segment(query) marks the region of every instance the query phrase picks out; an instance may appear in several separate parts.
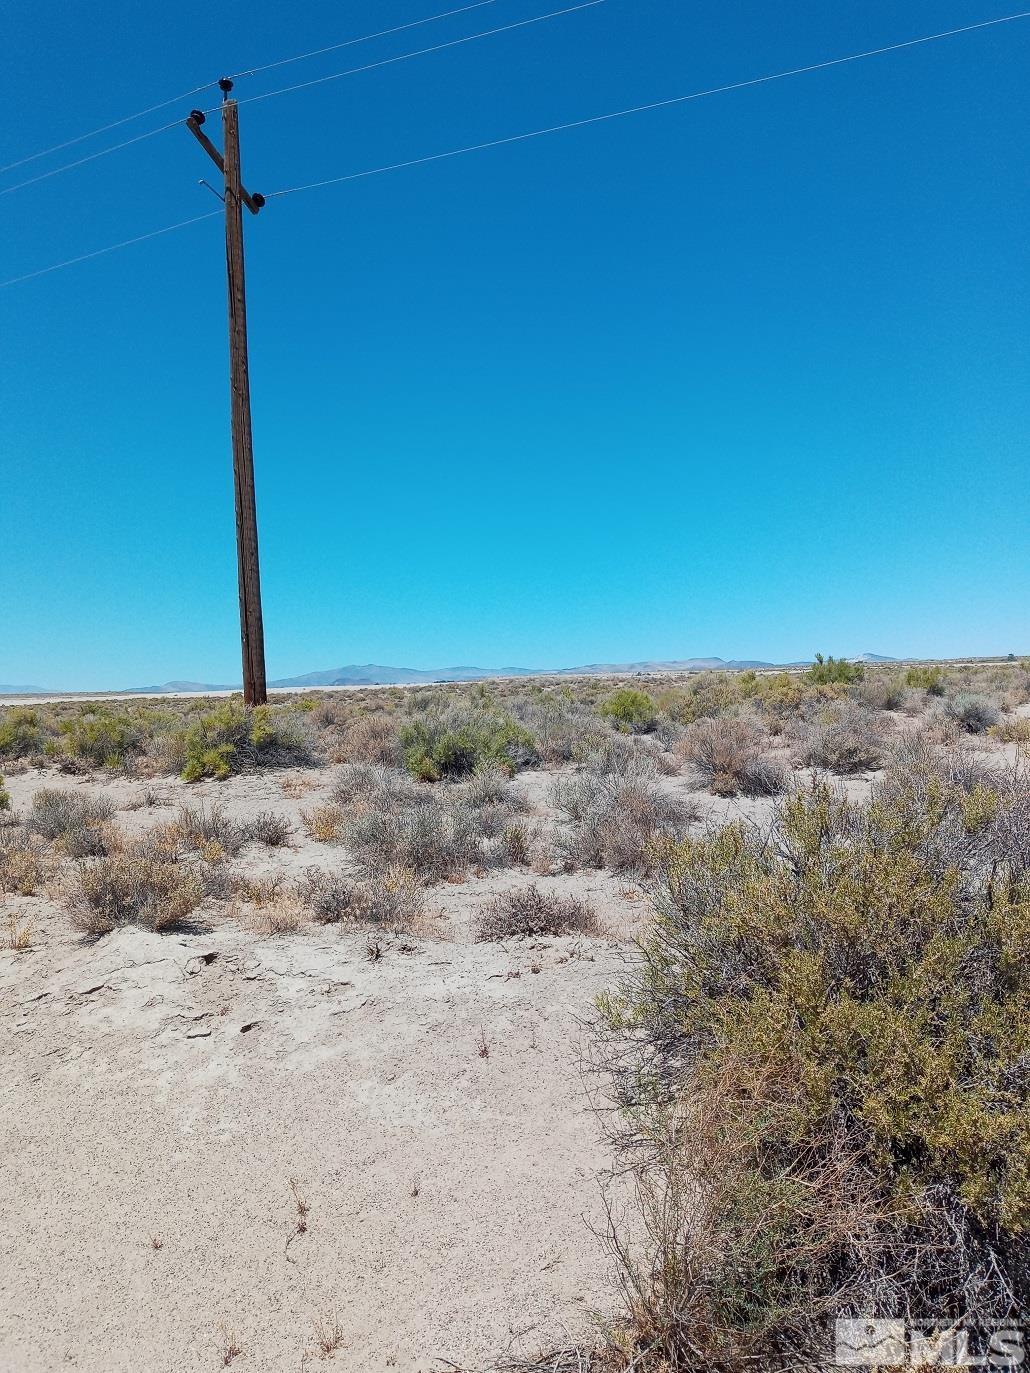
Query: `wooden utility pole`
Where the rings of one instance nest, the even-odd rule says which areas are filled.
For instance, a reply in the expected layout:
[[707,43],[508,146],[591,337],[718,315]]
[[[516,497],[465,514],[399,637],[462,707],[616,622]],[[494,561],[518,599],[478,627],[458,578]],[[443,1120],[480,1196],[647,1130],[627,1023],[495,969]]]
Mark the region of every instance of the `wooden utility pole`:
[[223,157],[200,128],[206,118],[201,110],[192,111],[187,126],[224,175],[224,190],[231,395],[231,415],[244,699],[248,706],[267,702],[252,439],[248,357],[242,205],[256,215],[265,203],[263,196],[249,194],[242,184],[237,103],[228,97],[233,83],[225,77],[218,83],[222,91]]

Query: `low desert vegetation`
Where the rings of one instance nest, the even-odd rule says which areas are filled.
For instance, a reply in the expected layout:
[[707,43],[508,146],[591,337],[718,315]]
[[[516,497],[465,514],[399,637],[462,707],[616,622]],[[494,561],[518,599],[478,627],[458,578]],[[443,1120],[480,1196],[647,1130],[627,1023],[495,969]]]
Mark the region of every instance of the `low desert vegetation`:
[[945,701],[944,708],[946,715],[965,731],[971,734],[983,734],[998,722],[1000,713],[994,701],[985,696],[969,692],[959,692]]
[[422,708],[401,726],[399,738],[404,764],[412,775],[423,782],[466,776],[487,765],[499,767],[510,774],[536,761],[539,755],[532,734],[509,713],[494,704],[485,693],[473,702],[439,706],[434,697],[427,698]]
[[174,746],[182,749],[182,778],[191,783],[207,778],[225,778],[234,773],[262,766],[292,766],[311,762],[312,756],[311,745],[299,714],[274,713],[269,705],[250,708],[233,699],[201,716],[174,741]]
[[653,698],[642,690],[631,688],[622,688],[604,700],[597,711],[599,715],[611,721],[617,728],[634,733],[647,733],[654,730],[658,721],[658,708]]
[[825,658],[821,653],[816,653],[814,662],[807,674],[807,680],[817,686],[836,685],[851,685],[861,682],[865,675],[865,667],[859,663],[853,663],[845,659],[836,659],[831,655]]
[[113,806],[106,798],[88,793],[45,788],[37,792],[25,820],[25,829],[46,841],[57,845],[71,858],[104,855],[111,840],[109,822],[113,814]]
[[609,1238],[623,1274],[627,1318],[613,1345],[622,1366],[652,1373],[825,1360],[826,1320],[836,1315],[892,1315],[937,1325],[984,1324],[1025,1309],[1030,1296],[1027,1237],[1030,1232],[1030,1078],[1027,1074],[1030,983],[1024,948],[1030,931],[1030,808],[1024,788],[1009,775],[970,772],[964,759],[917,738],[885,769],[867,805],[853,804],[823,781],[781,802],[772,835],[741,825],[657,845],[655,915],[640,961],[619,994],[601,1002],[601,1040],[621,1114],[621,1144],[636,1160],[643,1243],[628,1242],[614,1226]]
[[855,699],[830,703],[817,710],[810,719],[799,726],[798,759],[804,766],[824,769],[840,775],[856,774],[880,767],[887,742],[887,731],[881,716]]
[[158,932],[181,927],[204,898],[203,882],[197,872],[187,864],[162,855],[146,843],[137,843],[109,856],[85,860],[79,867],[69,902],[69,909],[74,927],[86,935],[100,937],[124,925],[135,925]]
[[0,774],[0,812],[10,812],[12,808],[10,795],[6,788],[3,776],[4,775]]
[[687,763],[697,781],[719,796],[732,796],[742,793],[747,796],[770,796],[779,794],[786,788],[786,766],[766,755],[764,733],[751,721],[741,718],[702,718],[692,725],[675,750]]
[[475,924],[475,936],[478,942],[498,942],[517,937],[557,937],[571,935],[595,936],[600,932],[596,914],[588,903],[556,892],[545,892],[534,885],[524,889],[506,892],[488,905]]
[[628,763],[615,752],[591,756],[579,772],[557,779],[552,788],[552,801],[565,820],[555,839],[556,858],[563,869],[608,868],[617,872],[647,872],[651,846],[658,837],[680,837],[699,817],[699,810],[691,800],[662,791],[654,763],[646,758]]

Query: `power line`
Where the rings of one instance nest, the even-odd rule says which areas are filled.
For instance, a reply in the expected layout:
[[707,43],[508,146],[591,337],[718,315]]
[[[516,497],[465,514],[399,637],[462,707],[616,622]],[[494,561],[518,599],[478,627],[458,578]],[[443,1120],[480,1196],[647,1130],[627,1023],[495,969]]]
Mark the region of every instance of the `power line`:
[[[303,191],[353,181],[561,132],[605,122],[638,113],[648,112],[838,66],[1030,17],[1030,10],[1002,17],[788,70],[569,122],[426,156],[271,192],[265,199],[278,198]],[[177,230],[221,214],[221,210],[204,214],[0,283],[2,289]]]
[[[604,3],[607,0],[583,0],[579,4],[496,28],[322,77],[246,98],[236,103],[243,104],[289,93],[324,83],[363,73],[418,57],[545,21]],[[41,173],[1,189],[0,196],[7,195],[89,163],[177,127],[183,122],[177,120]],[[432,18],[442,18],[464,11],[454,10],[385,32],[392,32],[430,22]],[[348,46],[380,36],[378,32],[337,46]],[[496,0],[478,0],[478,4],[466,7],[470,9]],[[305,54],[283,62],[294,61],[313,54]],[[221,106],[215,106],[204,113],[215,113]],[[138,116],[128,116],[122,123]],[[283,63],[268,64],[277,67]]]
[[475,2],[467,5],[425,18],[399,25],[357,38],[347,40],[308,52],[285,58],[232,74],[233,80],[249,77],[286,65],[322,55],[377,38],[389,36],[437,21],[465,13],[497,2],[497,0],[475,0]]
[[610,121],[635,114],[652,111],[811,73],[1017,20],[1030,17],[1030,11],[1019,13],[821,62],[602,114],[383,166],[267,193],[266,200],[312,189],[362,179],[549,135]]
[[216,210],[167,226],[79,256],[5,281],[0,283],[0,290],[83,262],[175,231],[214,217],[220,217],[223,211]]
[[[275,68],[418,27],[492,4],[498,0],[476,0],[474,3],[338,43],[232,74],[234,80],[255,75]],[[41,158],[68,148],[200,94],[215,83],[206,82],[169,99],[122,117],[60,143],[21,158],[0,168],[1,175]]]
[[116,120],[53,146],[21,158],[0,168],[0,176],[21,166],[72,146],[133,121],[185,100],[208,89],[212,83],[205,83],[172,98]]
[[[414,58],[463,45],[479,39],[497,35],[597,6],[607,0],[581,0],[581,3],[516,22],[361,66],[241,99],[237,103],[242,105],[298,91],[350,76],[374,70]],[[205,112],[213,113],[214,109]]]
[[0,196],[9,194],[86,164],[170,130],[181,126],[182,120],[178,119],[167,124],[134,136],[116,145],[109,146],[68,163],[39,174],[13,185],[0,189]]

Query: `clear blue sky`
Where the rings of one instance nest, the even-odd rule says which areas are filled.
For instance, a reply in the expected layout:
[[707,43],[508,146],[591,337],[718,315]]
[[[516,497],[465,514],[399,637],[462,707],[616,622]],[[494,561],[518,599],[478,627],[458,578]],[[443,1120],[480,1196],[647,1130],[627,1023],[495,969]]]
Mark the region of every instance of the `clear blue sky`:
[[[269,675],[273,677],[347,663],[541,665],[714,654],[788,660],[822,651],[946,655],[1030,650],[1028,259],[1030,236],[1030,19],[812,75],[273,202],[247,229],[254,425]],[[219,218],[0,292],[0,681],[80,688],[239,677],[221,223]],[[265,192],[792,67],[1007,13],[1003,0],[768,4],[767,0],[609,0],[590,10],[241,109],[245,180]],[[105,2],[100,7],[7,0],[0,23],[7,68],[2,164],[216,76],[449,8],[443,0]],[[0,199],[0,279],[218,208],[196,179],[213,171],[187,132],[179,129]],[[562,0],[499,0],[475,12],[239,83],[240,97],[561,7]],[[8,173],[0,186],[55,165],[57,158]]]

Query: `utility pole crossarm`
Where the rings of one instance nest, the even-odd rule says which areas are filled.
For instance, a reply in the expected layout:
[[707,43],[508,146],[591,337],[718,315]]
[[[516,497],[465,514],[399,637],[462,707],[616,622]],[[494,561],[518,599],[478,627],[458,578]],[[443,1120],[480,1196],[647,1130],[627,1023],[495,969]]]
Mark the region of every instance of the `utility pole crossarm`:
[[[201,110],[194,110],[186,121],[186,126],[195,137],[224,176],[224,159],[215,146],[200,127],[206,118]],[[259,194],[251,195],[245,187],[240,186],[240,198],[251,213],[256,215],[265,204],[265,198]]]

